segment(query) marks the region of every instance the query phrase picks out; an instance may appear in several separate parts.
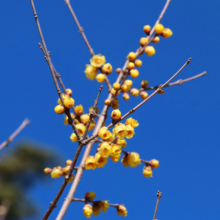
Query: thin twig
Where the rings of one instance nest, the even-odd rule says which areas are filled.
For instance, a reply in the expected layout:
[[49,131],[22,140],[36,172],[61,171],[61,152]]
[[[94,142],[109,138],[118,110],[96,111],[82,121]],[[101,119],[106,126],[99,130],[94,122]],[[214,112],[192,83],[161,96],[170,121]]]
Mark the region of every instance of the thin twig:
[[154,214],[153,219],[154,220],[156,219],[156,216],[159,204],[160,199],[162,196],[162,192],[158,192],[160,191],[158,189],[157,196],[157,200]]
[[30,121],[28,119],[24,119],[24,120],[20,126],[16,129],[12,135],[8,137],[8,139],[3,142],[0,146],[0,150],[1,150],[5,147],[8,146],[9,143],[13,141],[13,140],[26,126],[30,124]]

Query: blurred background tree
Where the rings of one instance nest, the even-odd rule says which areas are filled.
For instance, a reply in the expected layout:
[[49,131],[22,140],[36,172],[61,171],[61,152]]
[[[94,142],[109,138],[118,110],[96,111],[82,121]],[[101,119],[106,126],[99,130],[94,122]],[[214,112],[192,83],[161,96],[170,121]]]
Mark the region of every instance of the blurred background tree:
[[[6,152],[5,155],[1,156],[0,167],[0,205],[3,204],[0,208],[0,220],[6,219],[9,220],[18,220],[23,219],[26,217],[33,217],[37,216],[38,212],[38,205],[34,202],[32,198],[28,198],[27,194],[29,189],[35,185],[35,182],[46,178],[43,169],[49,165],[56,164],[61,158],[53,152],[45,149],[44,147],[31,143],[24,142],[10,148],[11,150]],[[9,206],[9,209],[6,218],[4,213],[5,209],[4,204]]]

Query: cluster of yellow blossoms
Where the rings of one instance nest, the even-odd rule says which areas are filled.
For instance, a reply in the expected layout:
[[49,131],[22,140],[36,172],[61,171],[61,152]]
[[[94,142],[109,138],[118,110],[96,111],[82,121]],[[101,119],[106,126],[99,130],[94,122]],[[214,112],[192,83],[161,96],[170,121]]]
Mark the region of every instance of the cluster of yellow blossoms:
[[[112,67],[110,63],[106,63],[106,60],[104,55],[98,54],[99,55],[94,55],[90,60],[90,65],[87,64],[86,66],[85,73],[87,78],[91,80],[94,80],[96,78],[97,81],[101,83],[105,81],[106,75],[108,75],[112,73]],[[98,72],[98,68],[101,72],[102,73],[97,74]]]
[[[95,216],[99,215],[101,213],[101,209],[103,212],[107,212],[107,211],[109,207],[108,200],[102,201],[104,200],[97,201],[93,201],[93,200],[96,196],[97,195],[93,192],[87,192],[84,197],[86,199],[81,201],[88,203],[90,202],[93,205],[87,204],[83,207],[83,213],[86,217],[87,218],[91,218],[92,213]],[[127,216],[127,211],[124,205],[114,205],[114,208],[115,206],[117,210],[117,214],[124,217]]]
[[[72,163],[72,160],[67,160],[65,164],[65,167],[62,168],[61,166],[54,167],[53,169],[49,168],[45,168],[44,171],[44,173],[48,175],[50,174],[52,178],[57,178],[62,177],[60,176],[66,177],[67,173],[68,174],[70,167]],[[70,177],[68,183],[72,182],[74,178],[74,175],[72,174],[70,174]]]

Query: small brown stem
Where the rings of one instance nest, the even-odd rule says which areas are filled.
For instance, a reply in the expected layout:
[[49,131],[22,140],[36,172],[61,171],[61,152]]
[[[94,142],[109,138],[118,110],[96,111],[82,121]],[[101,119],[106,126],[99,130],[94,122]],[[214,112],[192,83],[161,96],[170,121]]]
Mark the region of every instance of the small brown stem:
[[154,220],[156,219],[157,212],[159,204],[160,199],[162,196],[162,192],[158,192],[160,191],[158,189],[157,196],[157,200],[154,214],[153,219]]
[[26,126],[30,124],[30,121],[28,119],[24,119],[24,120],[20,126],[16,129],[12,135],[7,138],[8,139],[4,141],[0,146],[0,150],[1,150],[5,147],[8,146],[9,143],[13,141],[13,140]]

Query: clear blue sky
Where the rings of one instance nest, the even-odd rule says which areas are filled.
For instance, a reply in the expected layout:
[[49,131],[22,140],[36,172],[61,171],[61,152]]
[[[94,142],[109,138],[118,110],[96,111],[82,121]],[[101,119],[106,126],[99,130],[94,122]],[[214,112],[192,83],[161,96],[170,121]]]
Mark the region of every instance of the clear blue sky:
[[[156,55],[152,57],[142,56],[143,65],[140,69],[140,77],[134,80],[134,86],[138,87],[142,79],[148,79],[151,86],[163,83],[183,65],[188,58],[192,56],[192,61],[177,78],[186,78],[207,70],[208,75],[183,85],[166,89],[165,94],[161,96],[157,95],[131,116],[141,122],[133,139],[128,140],[127,151],[138,151],[142,158],[148,160],[155,158],[160,161],[160,167],[154,171],[154,177],[150,179],[144,178],[142,174],[143,165],[136,168],[124,168],[122,164],[109,161],[105,168],[85,172],[76,193],[77,198],[83,197],[84,193],[88,191],[95,191],[98,199],[110,200],[111,203],[124,203],[128,210],[127,220],[140,219],[152,219],[155,207],[157,190],[162,191],[163,195],[160,204],[157,219],[163,219],[194,220],[217,219],[220,214],[219,207],[219,146],[220,142],[219,133],[219,110],[220,106],[218,90],[220,79],[219,53],[220,49],[219,38],[220,33],[219,24],[219,1],[213,0],[193,1],[187,0],[181,1],[173,0],[170,5],[162,21],[165,26],[173,29],[173,36],[168,39],[162,39],[160,43],[156,45]],[[56,114],[53,109],[57,101],[57,94],[47,65],[37,43],[40,39],[34,19],[30,1],[14,1],[0,1],[0,24],[1,36],[0,53],[1,123],[0,127],[1,133],[0,137],[2,142],[27,116],[31,121],[31,125],[22,132],[11,147],[21,140],[26,139],[48,146],[63,156],[63,164],[56,164],[63,166],[66,159],[72,159],[77,145],[70,142],[71,127],[63,126],[63,117]],[[85,32],[95,52],[104,54],[108,62],[112,64],[114,69],[123,66],[127,53],[135,50],[139,45],[139,39],[144,36],[142,27],[147,24],[153,25],[161,11],[166,0],[152,1],[118,1],[114,0],[78,1],[71,0],[72,5]],[[34,1],[48,48],[51,52],[53,63],[60,74],[66,86],[71,88],[77,105],[82,104],[86,110],[92,105],[97,93],[100,84],[95,81],[86,80],[84,72],[85,64],[89,63],[90,55],[81,37],[68,9],[63,0]],[[37,183],[30,193],[31,197],[41,206],[42,217],[62,183],[62,179],[56,179],[45,183]],[[74,203],[70,206],[65,219],[85,219],[82,213],[83,204]],[[133,98],[128,102],[120,101],[120,108],[123,114],[142,100],[138,98]],[[108,212],[92,218],[99,219],[121,219],[112,207]],[[103,89],[99,105],[101,110],[103,101],[107,96],[107,89]],[[55,219],[59,209],[57,207],[49,219]],[[68,191],[67,189],[57,206],[60,207]],[[115,79],[117,74],[113,73],[110,77],[112,83]]]

